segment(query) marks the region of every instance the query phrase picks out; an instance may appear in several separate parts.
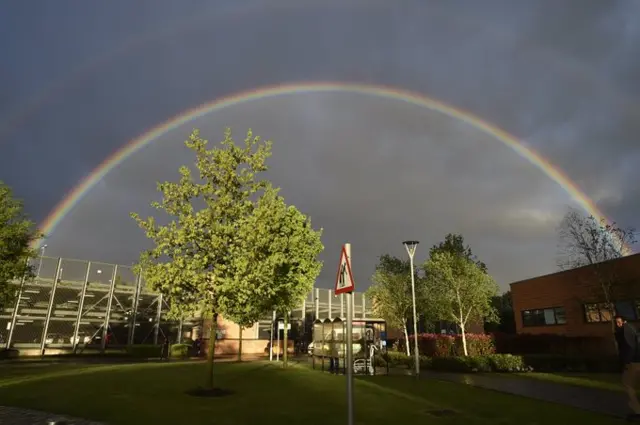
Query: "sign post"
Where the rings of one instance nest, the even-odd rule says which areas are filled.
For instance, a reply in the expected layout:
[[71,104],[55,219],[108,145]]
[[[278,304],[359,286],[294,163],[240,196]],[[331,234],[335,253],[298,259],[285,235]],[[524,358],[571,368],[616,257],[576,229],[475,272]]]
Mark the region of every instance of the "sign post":
[[334,294],[338,295],[345,293],[346,309],[346,361],[346,374],[347,410],[347,425],[353,425],[354,412],[353,401],[353,334],[352,330],[353,308],[353,293],[355,286],[351,266],[351,247],[348,242],[342,247]]
[[280,322],[278,318],[276,329],[277,329],[277,342],[276,361],[279,362],[280,360]]
[[269,361],[273,361],[273,355],[274,349],[273,345],[274,339],[274,332],[276,317],[276,311],[274,310],[272,314],[271,328],[270,337],[270,346],[269,344],[270,350],[269,357]]

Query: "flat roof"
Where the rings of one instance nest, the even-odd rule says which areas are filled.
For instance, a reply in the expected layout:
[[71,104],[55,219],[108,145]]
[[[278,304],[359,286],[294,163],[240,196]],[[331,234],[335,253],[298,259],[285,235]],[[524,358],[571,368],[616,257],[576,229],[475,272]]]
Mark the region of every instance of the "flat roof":
[[623,257],[612,259],[598,263],[591,264],[574,268],[551,273],[521,280],[514,282],[510,283],[509,286],[515,285],[528,282],[534,281],[538,279],[554,276],[573,273],[587,268],[592,267],[597,264],[604,264],[616,262],[621,261],[633,261],[632,258],[635,260],[640,261],[640,253],[635,253]]

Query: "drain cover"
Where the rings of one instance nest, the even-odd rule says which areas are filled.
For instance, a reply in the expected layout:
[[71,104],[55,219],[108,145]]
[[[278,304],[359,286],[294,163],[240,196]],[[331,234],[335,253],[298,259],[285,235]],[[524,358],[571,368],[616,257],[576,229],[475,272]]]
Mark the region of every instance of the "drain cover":
[[446,409],[439,409],[437,410],[428,410],[427,413],[431,415],[439,417],[448,416],[452,416],[456,414],[456,412],[452,410]]

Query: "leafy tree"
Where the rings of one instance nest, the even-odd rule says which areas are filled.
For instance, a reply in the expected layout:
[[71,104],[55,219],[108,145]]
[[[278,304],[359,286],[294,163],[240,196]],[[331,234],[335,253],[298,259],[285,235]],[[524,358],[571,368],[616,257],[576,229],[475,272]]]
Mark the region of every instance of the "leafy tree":
[[434,246],[430,249],[430,257],[434,255],[437,252],[449,252],[467,259],[474,262],[483,272],[487,273],[487,268],[485,264],[477,259],[469,246],[464,244],[464,237],[460,234],[454,234],[450,233],[445,236],[445,240]]
[[[259,173],[267,170],[266,160],[271,154],[271,141],[263,142],[249,131],[243,146],[236,145],[229,130],[225,130],[225,137],[220,147],[208,148],[208,142],[199,137],[199,131],[195,130],[184,144],[196,154],[197,177],[186,165],[180,168],[181,179],[177,183],[167,182],[158,185],[163,201],[152,204],[171,218],[166,225],[158,225],[154,217],[143,220],[136,213],[131,214],[154,244],[153,248],[142,253],[138,267],[149,286],[165,296],[175,314],[206,312],[213,317],[208,357],[209,364],[207,386],[213,389],[213,366],[217,318],[219,314],[237,320],[243,327],[252,324],[265,312],[265,303],[277,300],[278,280],[285,270],[300,267],[302,273],[313,275],[313,269],[294,253],[284,260],[284,236],[273,232],[274,216],[267,213],[265,205],[275,197],[275,191],[267,180],[257,178]],[[294,222],[285,222],[279,226],[291,228],[290,235],[300,231]]]
[[[291,310],[302,303],[307,294],[312,290],[314,283],[322,268],[322,264],[317,258],[322,251],[321,231],[315,231],[312,227],[310,219],[293,206],[287,206],[277,190],[268,189],[259,201],[253,215],[249,217],[246,226],[242,226],[241,235],[253,249],[249,261],[255,269],[253,279],[267,279],[270,285],[262,285],[268,289],[268,293],[258,293],[256,303],[260,303],[263,314],[275,310],[284,316],[286,329]],[[287,355],[288,333],[285,329],[284,338],[283,366],[287,366]]]
[[28,259],[35,257],[36,252],[30,248],[32,243],[41,237],[35,228],[34,224],[24,215],[22,202],[14,198],[11,189],[0,181],[0,311],[12,304],[15,299],[16,288],[11,281],[34,275]]
[[[376,315],[382,318],[387,322],[388,326],[402,329],[405,336],[407,355],[410,355],[410,347],[408,335],[408,323],[412,318],[413,313],[412,304],[411,273],[410,261],[401,259],[386,254],[381,256],[372,279],[373,283],[367,291],[368,297],[373,301],[372,306]],[[424,280],[419,278],[415,280],[416,290],[416,306],[427,319],[432,318],[431,303],[424,288]]]
[[617,272],[615,265],[608,262],[629,254],[629,247],[636,242],[635,229],[630,227],[624,228],[618,227],[616,223],[608,223],[603,219],[599,220],[592,216],[587,217],[575,209],[569,209],[559,227],[559,251],[557,261],[560,270],[566,270],[586,266],[591,266],[592,276],[597,283],[597,290],[594,296],[603,301],[613,317],[613,301],[624,293],[628,282],[621,279]]
[[498,286],[491,276],[484,272],[479,265],[465,257],[444,251],[446,252],[435,252],[425,264],[427,290],[434,298],[434,307],[440,320],[453,320],[461,329],[464,354],[468,355],[466,340],[466,327],[468,323],[485,320],[489,322],[494,322],[498,320],[496,311],[491,302],[493,297],[498,293]]
[[499,332],[512,334],[516,332],[515,323],[515,317],[512,304],[511,291],[507,291],[501,295],[498,295],[492,298],[492,304],[498,315],[499,319],[499,323],[485,322],[485,332]]

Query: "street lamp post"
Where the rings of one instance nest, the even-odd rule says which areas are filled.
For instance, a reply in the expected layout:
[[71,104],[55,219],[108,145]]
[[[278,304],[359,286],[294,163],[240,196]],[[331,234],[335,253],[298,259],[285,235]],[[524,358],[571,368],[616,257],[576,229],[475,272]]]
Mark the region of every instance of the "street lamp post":
[[[415,366],[415,373],[416,377],[419,376],[420,371],[419,354],[418,344],[417,323],[416,303],[415,288],[415,275],[414,264],[413,262],[416,248],[419,243],[418,241],[404,241],[403,244],[405,247],[410,258],[411,276],[412,297],[413,315],[414,348]],[[409,341],[406,342],[409,344]]]
[[41,250],[38,268],[36,278],[37,279],[39,278],[42,266],[44,254],[46,249],[48,245],[46,244],[45,244],[41,247],[40,251]]

